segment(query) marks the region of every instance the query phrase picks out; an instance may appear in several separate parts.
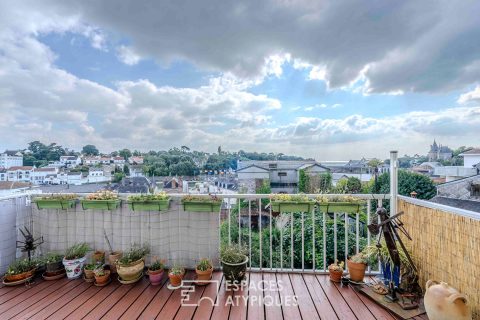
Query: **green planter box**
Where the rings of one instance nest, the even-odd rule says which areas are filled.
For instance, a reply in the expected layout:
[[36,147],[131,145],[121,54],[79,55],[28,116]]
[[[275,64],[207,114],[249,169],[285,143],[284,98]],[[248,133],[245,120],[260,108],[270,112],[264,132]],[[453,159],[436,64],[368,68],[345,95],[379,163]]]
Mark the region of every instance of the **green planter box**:
[[203,212],[219,212],[221,207],[221,202],[211,202],[191,201],[182,202],[184,211]]
[[60,209],[65,210],[69,208],[73,208],[75,205],[76,200],[67,200],[47,199],[36,199],[38,200],[34,200],[37,205],[38,210],[39,209]]
[[130,210],[135,211],[164,211],[170,208],[170,199],[171,198],[164,200],[137,201],[129,201],[128,203]]
[[359,212],[361,205],[360,203],[342,202],[332,202],[328,203],[324,203],[320,204],[320,211],[330,213],[355,213]]
[[300,202],[294,201],[272,201],[272,211],[275,212],[312,212],[315,205],[315,202],[311,201],[298,201]]
[[85,210],[89,209],[108,210],[112,210],[117,209],[120,205],[121,201],[122,200],[119,199],[115,200],[81,200],[82,208]]

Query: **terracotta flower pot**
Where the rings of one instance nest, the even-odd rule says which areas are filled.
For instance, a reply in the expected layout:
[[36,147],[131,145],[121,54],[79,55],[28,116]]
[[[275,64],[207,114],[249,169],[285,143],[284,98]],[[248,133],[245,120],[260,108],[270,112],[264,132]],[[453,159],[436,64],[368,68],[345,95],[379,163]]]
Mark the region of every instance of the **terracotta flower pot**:
[[105,262],[105,252],[100,250],[96,250],[92,255],[92,258],[93,264],[99,264],[103,265]]
[[90,270],[84,269],[85,277],[87,279],[93,279],[95,277],[94,270]]
[[199,281],[206,281],[210,280],[212,275],[213,269],[214,268],[210,268],[205,271],[198,270],[198,268],[195,269],[197,277],[198,282]]
[[143,259],[143,258],[129,264],[123,265],[119,263],[116,264],[117,273],[118,273],[121,279],[125,281],[129,281],[137,279],[140,277],[145,265]]
[[456,319],[461,320],[472,320],[472,313],[466,296],[462,294],[457,290],[446,283],[433,280],[428,280],[426,284],[426,290],[424,300],[425,309],[429,319],[442,320]]
[[339,283],[341,280],[342,274],[343,276],[343,271],[336,271],[329,267],[329,273],[330,279],[331,281]]
[[116,263],[114,263],[122,257],[122,252],[118,251],[113,251],[115,252],[110,253],[108,257],[108,259],[111,271],[112,274],[117,273],[116,267]]
[[178,275],[169,273],[168,275],[169,277],[170,283],[173,287],[177,287],[181,285],[184,275],[185,274]]
[[367,265],[363,263],[355,263],[350,260],[347,260],[347,264],[350,277],[351,280],[355,282],[362,282],[364,278]]
[[148,271],[149,279],[152,285],[156,285],[160,284],[163,278],[164,272],[164,270],[163,269],[155,270],[153,271],[149,269]]
[[74,279],[79,278],[82,274],[83,269],[86,259],[86,257],[76,259],[72,260],[66,260],[64,257],[63,261],[63,265],[64,264],[68,279]]
[[105,273],[103,276],[99,276],[95,275],[95,282],[98,284],[102,284],[107,283],[110,277],[110,271],[108,270],[104,270],[104,274]]
[[12,282],[15,281],[19,281],[30,277],[33,276],[36,270],[36,268],[33,269],[29,271],[14,275],[5,275],[5,280]]

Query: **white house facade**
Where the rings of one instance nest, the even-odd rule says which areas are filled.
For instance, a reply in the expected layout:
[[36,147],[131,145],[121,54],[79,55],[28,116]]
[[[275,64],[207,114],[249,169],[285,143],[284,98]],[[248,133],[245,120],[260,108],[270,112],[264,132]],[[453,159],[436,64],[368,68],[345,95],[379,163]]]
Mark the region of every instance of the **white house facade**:
[[476,165],[480,163],[480,148],[474,148],[459,155],[464,157],[464,167],[467,168],[472,168],[476,166]]
[[3,153],[0,154],[0,166],[1,168],[8,169],[12,167],[16,167],[23,166],[23,156],[20,152],[14,151],[8,151],[8,150]]

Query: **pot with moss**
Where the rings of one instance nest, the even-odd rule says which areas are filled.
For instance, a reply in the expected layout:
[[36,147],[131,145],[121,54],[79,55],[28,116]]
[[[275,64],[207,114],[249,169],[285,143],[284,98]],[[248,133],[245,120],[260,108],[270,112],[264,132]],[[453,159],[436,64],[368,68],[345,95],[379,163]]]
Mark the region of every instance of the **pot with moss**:
[[246,254],[247,252],[246,248],[238,245],[226,245],[221,248],[220,254],[220,258],[224,275],[226,279],[230,284],[235,283],[237,284],[244,280],[246,275],[247,264],[249,260]]
[[129,208],[133,211],[164,211],[169,208],[171,197],[164,192],[154,194],[128,196],[128,202]]
[[170,282],[170,285],[175,288],[180,286],[182,283],[183,278],[185,273],[185,269],[183,267],[177,266],[175,266],[170,269],[168,274]]
[[86,259],[86,253],[91,249],[87,243],[77,243],[71,247],[66,250],[63,260],[63,264],[65,268],[67,275],[68,279],[74,279],[79,278],[82,274],[83,269]]
[[189,195],[183,197],[181,201],[183,206],[184,211],[199,212],[219,212],[221,208],[222,200],[215,196],[209,195],[211,196],[199,196]]
[[134,244],[128,251],[124,252],[123,256],[118,260],[116,262],[116,269],[119,276],[123,281],[130,281],[139,280],[143,272],[144,266],[144,257],[150,252],[149,247],[145,245],[141,246]]
[[5,281],[10,282],[14,282],[24,280],[33,277],[38,266],[38,261],[34,259],[30,260],[26,258],[17,260],[11,264],[9,266],[5,274]]
[[47,196],[37,197],[33,199],[33,202],[36,203],[38,209],[58,209],[65,210],[74,207],[77,199],[77,194],[53,194]]
[[161,283],[164,273],[164,265],[162,261],[158,259],[156,259],[149,265],[148,270],[149,279],[152,285],[157,285]]
[[213,271],[213,267],[211,261],[208,259],[204,258],[199,261],[200,262],[196,265],[196,269],[197,281],[207,281],[211,279]]
[[45,264],[47,274],[52,274],[52,275],[60,271],[64,272],[63,271],[64,268],[62,260],[63,260],[63,254],[58,253],[54,252],[49,252],[44,258],[43,260]]
[[366,256],[361,252],[360,252],[355,255],[351,257],[347,261],[347,265],[349,273],[350,279],[351,281],[358,282],[362,282],[364,278],[368,260]]

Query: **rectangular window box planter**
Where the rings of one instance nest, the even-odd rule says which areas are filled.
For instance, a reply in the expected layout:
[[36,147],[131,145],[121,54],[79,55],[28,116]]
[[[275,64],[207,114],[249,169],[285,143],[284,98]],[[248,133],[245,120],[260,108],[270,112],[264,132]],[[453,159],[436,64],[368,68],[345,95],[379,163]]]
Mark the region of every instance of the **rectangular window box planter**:
[[310,201],[272,201],[271,203],[273,212],[312,212],[316,202]]
[[220,211],[222,202],[212,202],[192,201],[184,201],[183,203],[182,201],[183,209],[184,211],[201,212],[218,212]]
[[128,203],[130,210],[135,211],[164,211],[170,208],[170,202],[171,198],[164,200],[137,201],[129,201]]
[[326,203],[321,203],[320,206],[320,210],[321,212],[334,213],[356,213],[360,211],[361,203],[343,202],[330,202]]
[[85,210],[91,209],[106,210],[113,210],[117,209],[120,205],[121,201],[120,199],[115,199],[117,200],[81,200],[82,208]]
[[68,200],[48,199],[38,199],[33,201],[36,203],[38,209],[59,209],[64,210],[75,207],[76,200]]

